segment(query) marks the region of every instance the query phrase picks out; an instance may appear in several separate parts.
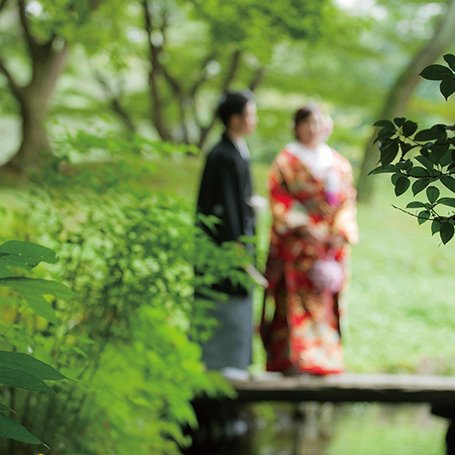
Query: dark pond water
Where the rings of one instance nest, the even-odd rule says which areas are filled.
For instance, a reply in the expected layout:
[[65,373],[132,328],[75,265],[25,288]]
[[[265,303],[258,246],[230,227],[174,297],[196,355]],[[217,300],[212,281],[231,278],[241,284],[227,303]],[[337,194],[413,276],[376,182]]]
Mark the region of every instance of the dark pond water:
[[[447,424],[445,420],[432,415],[428,406],[412,405],[345,404],[341,405],[309,403],[299,405],[287,404],[260,404],[245,406],[241,411],[221,409],[207,410],[205,417],[211,424],[211,428],[197,438],[194,447],[185,453],[191,455],[360,455],[445,455],[444,440]],[[216,424],[217,416],[221,415],[220,421],[224,419],[226,423]],[[207,439],[215,442],[208,446],[206,444]]]

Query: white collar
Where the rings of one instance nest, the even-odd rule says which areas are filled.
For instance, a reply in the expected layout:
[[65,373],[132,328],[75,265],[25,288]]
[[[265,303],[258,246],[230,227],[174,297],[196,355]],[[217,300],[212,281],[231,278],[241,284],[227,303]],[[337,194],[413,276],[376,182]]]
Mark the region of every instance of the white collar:
[[319,144],[315,149],[310,149],[301,143],[299,142],[294,142],[286,145],[286,150],[287,150],[305,164],[317,177],[323,177],[331,167],[333,162],[333,151],[327,144],[323,143]]

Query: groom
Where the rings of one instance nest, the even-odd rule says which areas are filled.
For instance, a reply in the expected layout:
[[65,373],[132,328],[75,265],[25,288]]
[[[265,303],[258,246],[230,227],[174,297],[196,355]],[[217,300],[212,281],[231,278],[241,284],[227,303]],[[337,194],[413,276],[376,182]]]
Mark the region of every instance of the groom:
[[[244,137],[254,132],[257,120],[255,102],[251,93],[246,91],[228,93],[222,97],[217,110],[218,117],[224,126],[224,132],[220,139],[207,156],[201,180],[197,205],[197,213],[216,216],[219,221],[215,230],[204,229],[217,245],[227,241],[240,242],[240,237],[254,235],[255,223],[252,202],[252,182],[250,168],[250,154]],[[252,291],[226,280],[213,287],[218,291],[228,294],[228,301],[215,301],[212,315],[218,322],[211,339],[202,345],[204,364],[211,370],[219,370],[227,375],[245,372],[251,362],[252,354]]]

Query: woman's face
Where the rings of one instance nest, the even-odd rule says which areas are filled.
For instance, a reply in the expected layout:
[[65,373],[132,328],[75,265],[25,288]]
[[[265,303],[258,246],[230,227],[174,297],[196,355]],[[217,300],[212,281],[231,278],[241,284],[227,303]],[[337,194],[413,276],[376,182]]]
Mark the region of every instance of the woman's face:
[[322,120],[321,116],[315,113],[312,113],[302,121],[298,123],[295,129],[296,136],[299,142],[310,147],[316,147],[320,142],[322,130]]

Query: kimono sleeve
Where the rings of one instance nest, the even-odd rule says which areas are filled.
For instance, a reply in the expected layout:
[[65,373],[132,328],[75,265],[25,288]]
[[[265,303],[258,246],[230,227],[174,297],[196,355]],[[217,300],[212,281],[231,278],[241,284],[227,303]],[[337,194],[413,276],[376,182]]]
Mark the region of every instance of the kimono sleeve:
[[276,232],[283,233],[300,227],[307,226],[310,220],[305,206],[295,199],[289,188],[292,183],[291,169],[290,170],[284,156],[279,156],[273,166],[270,174],[269,181],[270,202],[273,219],[273,224]]
[[334,218],[332,230],[334,234],[343,236],[351,245],[357,243],[359,239],[359,235],[357,222],[356,195],[356,191],[353,185],[352,169],[349,163],[345,162],[343,166],[344,194],[344,201]]

